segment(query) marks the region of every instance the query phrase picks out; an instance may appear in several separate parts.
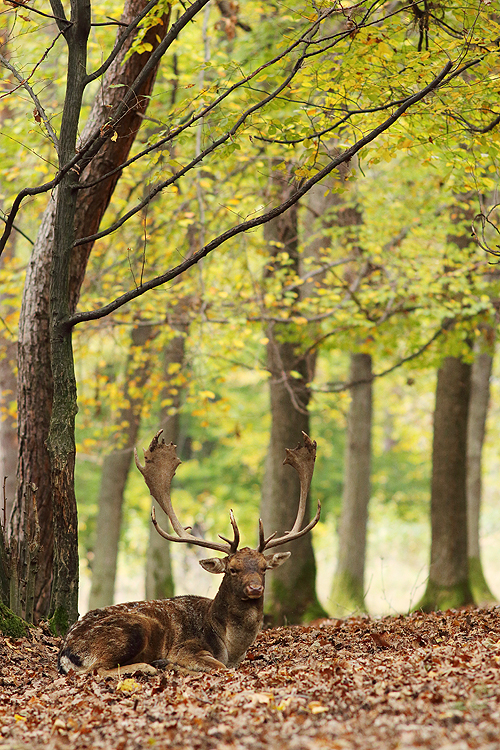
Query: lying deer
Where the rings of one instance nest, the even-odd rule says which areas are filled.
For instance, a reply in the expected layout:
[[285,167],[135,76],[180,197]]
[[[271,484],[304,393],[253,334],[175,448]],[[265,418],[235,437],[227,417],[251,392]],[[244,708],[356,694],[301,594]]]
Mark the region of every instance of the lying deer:
[[135,671],[156,672],[155,666],[176,665],[191,671],[205,671],[238,666],[262,627],[265,572],[284,563],[291,552],[263,554],[267,550],[292,541],[308,533],[320,519],[320,502],[314,519],[301,529],[315,462],[316,444],[303,432],[304,444],[287,450],[284,462],[297,470],[300,481],[300,492],[298,512],[292,529],[278,538],[275,533],[266,538],[262,524],[259,520],[259,544],[257,550],[245,547],[238,550],[240,535],[232,510],[230,516],[233,540],[218,535],[226,543],[212,542],[196,537],[181,525],[173,509],[170,495],[171,481],[180,462],[173,444],[165,444],[159,431],[144,454],[145,466],[141,466],[135,451],[135,460],[153,497],[167,514],[176,535],[160,529],[152,509],[152,522],[161,536],[170,541],[185,542],[224,553],[225,557],[200,560],[200,565],[210,573],[225,575],[214,599],[188,595],[169,599],[118,604],[89,612],[69,630],[58,657],[59,672],[87,672],[97,669],[103,674],[131,673]]

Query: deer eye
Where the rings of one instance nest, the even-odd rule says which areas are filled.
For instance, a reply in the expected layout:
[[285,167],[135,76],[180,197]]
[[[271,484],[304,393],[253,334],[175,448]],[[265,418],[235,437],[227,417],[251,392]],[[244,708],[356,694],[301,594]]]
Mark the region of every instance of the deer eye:
[[229,570],[230,574],[234,575],[238,573],[238,570],[235,568],[229,567]]

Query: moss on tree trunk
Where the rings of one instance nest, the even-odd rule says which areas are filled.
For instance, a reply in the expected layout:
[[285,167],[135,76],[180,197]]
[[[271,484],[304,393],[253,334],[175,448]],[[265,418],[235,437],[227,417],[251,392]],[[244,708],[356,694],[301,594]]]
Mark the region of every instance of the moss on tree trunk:
[[366,612],[363,581],[353,575],[348,570],[336,571],[332,586],[330,600],[332,604],[329,608],[332,615],[337,616],[346,616],[354,612]]
[[482,565],[480,558],[469,557],[469,580],[475,604],[482,606],[496,604],[498,601],[490,589],[484,575]]
[[25,637],[29,631],[29,625],[21,618],[16,615],[4,604],[0,602],[0,633],[6,637],[17,638]]

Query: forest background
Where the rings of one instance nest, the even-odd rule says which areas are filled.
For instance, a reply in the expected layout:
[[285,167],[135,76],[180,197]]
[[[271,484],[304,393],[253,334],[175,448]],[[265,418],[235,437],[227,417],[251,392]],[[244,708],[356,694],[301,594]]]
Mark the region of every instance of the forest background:
[[[218,3],[154,4],[122,62],[151,55],[171,28],[180,28],[158,68],[126,170],[118,160],[120,178],[108,201],[104,231],[89,230],[94,248],[75,304],[73,340],[78,388],[76,487],[82,583],[80,613],[87,608],[89,572],[93,571],[93,605],[140,597],[172,593],[168,544],[150,535],[149,498],[138,473],[129,472],[133,447],[147,444],[160,425],[178,446],[183,463],[174,482],[177,512],[201,534],[226,533],[228,509],[234,507],[246,544],[255,542],[259,513],[273,525],[273,510],[289,498],[269,497],[277,471],[268,441],[280,454],[297,439],[280,446],[273,429],[297,412],[287,439],[304,423],[319,446],[312,498],[322,500],[322,519],[313,535],[320,603],[309,612],[345,614],[367,605],[373,613],[407,610],[418,603],[428,582],[433,426],[437,373],[454,360],[469,369],[484,354],[491,365],[497,328],[498,273],[495,265],[499,144],[498,83],[498,20],[487,2],[415,3],[245,4]],[[7,217],[22,186],[50,182],[57,170],[54,161],[67,93],[66,27],[55,7],[10,2],[1,15],[4,82],[1,101],[1,198],[8,230],[0,275],[2,302],[2,452],[6,505],[22,516],[29,454],[22,457],[25,426],[16,438],[16,346],[29,286],[25,280],[54,197],[30,195],[10,228]],[[351,542],[362,568],[346,602],[333,587],[338,555],[337,532],[342,503],[348,504],[346,424],[352,419],[355,390],[364,390],[365,444],[363,462],[366,484],[353,492],[369,511],[367,568],[362,541]],[[493,369],[487,436],[483,457],[482,564],[493,593],[499,593],[500,511],[498,507],[498,382]],[[88,45],[89,69],[99,69],[112,45],[122,7],[95,3]],[[209,582],[191,567],[194,551],[174,549],[175,593],[207,593]],[[80,137],[85,144],[84,123],[114,90],[122,100],[123,83],[102,84],[89,78],[78,115]],[[134,299],[146,279],[186,262],[186,272]],[[111,145],[124,139],[115,120],[101,120],[100,133]],[[35,596],[44,615],[52,573],[40,574]],[[132,290],[128,305],[107,316],[80,312],[98,310]],[[265,223],[252,220],[289,201],[288,210]],[[354,520],[363,538],[366,521],[362,514]],[[38,487],[38,504],[52,494]],[[86,219],[91,226],[95,209],[88,204]],[[118,537],[120,544],[117,584],[115,574]],[[288,598],[296,582],[286,579]]]

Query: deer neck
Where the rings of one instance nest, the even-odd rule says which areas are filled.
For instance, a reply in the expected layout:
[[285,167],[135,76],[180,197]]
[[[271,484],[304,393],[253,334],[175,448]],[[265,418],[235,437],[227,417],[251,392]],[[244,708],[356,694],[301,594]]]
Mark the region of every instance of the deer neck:
[[256,599],[252,598],[243,598],[234,593],[228,573],[226,574],[212,603],[212,613],[219,621],[224,623],[237,621],[241,624],[247,622],[252,627],[255,620],[263,617],[263,609],[264,597],[262,596]]
[[213,628],[223,640],[228,654],[228,665],[236,665],[243,658],[248,648],[254,641],[262,626],[264,596],[257,599],[243,599],[235,595],[226,574],[211,606],[211,617]]

